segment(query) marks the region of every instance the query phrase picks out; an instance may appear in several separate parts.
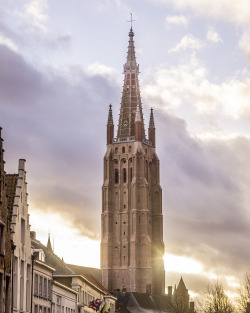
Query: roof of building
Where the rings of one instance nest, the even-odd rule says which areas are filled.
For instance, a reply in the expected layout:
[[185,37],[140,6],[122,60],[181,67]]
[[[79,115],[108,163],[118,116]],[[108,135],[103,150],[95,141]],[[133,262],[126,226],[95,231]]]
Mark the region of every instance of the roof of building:
[[101,283],[101,270],[97,268],[87,267],[76,265],[71,264],[67,264],[67,265],[75,274],[84,275],[86,274],[87,275],[89,274],[93,276],[97,282],[97,283]]
[[118,293],[114,295],[117,297],[117,303],[132,313],[147,312],[170,312],[171,307],[170,304],[170,297],[166,295],[152,295],[144,293],[132,292],[126,292],[124,293]]
[[31,239],[32,248],[38,249],[42,249],[44,251],[45,255],[45,263],[55,268],[56,269],[54,273],[56,275],[64,275],[75,274],[58,256],[51,251],[48,250],[46,246],[36,239],[31,238],[33,239]]
[[45,263],[54,268],[55,268],[55,273],[54,271],[53,275],[58,276],[75,276],[79,275],[80,276],[84,279],[86,280],[96,288],[104,293],[104,294],[111,295],[101,284],[100,282],[101,278],[101,273],[100,269],[93,268],[80,266],[77,265],[67,264],[49,249],[39,241],[37,239],[31,238],[32,248],[37,249],[41,249],[44,251],[45,255]]

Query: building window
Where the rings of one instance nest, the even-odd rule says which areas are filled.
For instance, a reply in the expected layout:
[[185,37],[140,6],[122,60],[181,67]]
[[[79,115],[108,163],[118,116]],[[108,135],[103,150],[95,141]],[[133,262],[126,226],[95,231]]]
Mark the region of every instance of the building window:
[[34,287],[34,293],[37,297],[38,295],[38,276],[39,275],[35,274]]
[[51,300],[51,280],[48,280],[48,299]]
[[13,272],[13,303],[15,308],[17,308],[17,285],[18,269],[18,258],[16,257],[14,257],[14,262],[13,267],[14,271]]
[[59,296],[57,296],[57,313],[61,313],[61,297]]
[[30,282],[31,268],[30,264],[27,264],[26,280],[26,311],[29,312],[30,310]]
[[122,147],[122,153],[125,153],[125,147]]
[[44,290],[43,288],[44,294],[44,298],[47,298],[47,278],[44,278]]
[[123,168],[123,182],[126,183],[127,173],[126,175],[126,170],[127,169]]
[[20,278],[20,309],[23,310],[24,290],[24,262],[25,261],[21,260]]
[[41,276],[39,276],[39,297],[42,297],[43,293],[42,295],[42,291],[43,277]]
[[43,313],[42,308],[42,306],[39,306],[39,313]]
[[4,255],[5,249],[5,238],[4,229],[4,225],[2,224],[0,224],[0,254]]
[[116,147],[115,150],[115,154],[118,154],[118,147]]
[[38,313],[38,305],[35,305],[34,308],[34,313]]
[[43,308],[43,313],[46,313],[47,309],[46,311],[46,307]]
[[115,182],[116,184],[119,183],[119,173],[118,169],[115,169]]
[[21,243],[24,244],[25,244],[25,221],[22,217],[21,219]]
[[133,172],[133,168],[131,166],[130,171],[130,182],[132,182]]

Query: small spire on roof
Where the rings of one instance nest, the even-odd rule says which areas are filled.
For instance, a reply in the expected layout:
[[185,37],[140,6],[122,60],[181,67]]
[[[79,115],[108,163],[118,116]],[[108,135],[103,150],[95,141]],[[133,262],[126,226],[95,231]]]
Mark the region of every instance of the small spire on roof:
[[53,251],[50,239],[50,232],[49,230],[48,237],[47,248],[50,252],[54,252]]

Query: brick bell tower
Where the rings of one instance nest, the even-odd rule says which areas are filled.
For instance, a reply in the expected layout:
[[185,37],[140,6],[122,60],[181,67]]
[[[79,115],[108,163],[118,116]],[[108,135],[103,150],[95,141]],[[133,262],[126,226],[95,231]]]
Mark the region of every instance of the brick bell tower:
[[155,147],[155,128],[153,112],[151,108],[148,132],[148,138],[146,140],[138,76],[139,72],[139,66],[136,62],[132,26],[129,33],[129,42],[127,60],[124,66],[124,81],[117,135],[114,139],[114,128],[112,110],[112,105],[109,106],[107,129],[107,149],[104,159],[104,180],[102,188],[102,230],[101,253],[102,284],[111,292],[136,292],[156,294],[160,295],[165,293],[165,275],[163,259],[164,252],[163,233],[162,194],[159,178],[159,161]]

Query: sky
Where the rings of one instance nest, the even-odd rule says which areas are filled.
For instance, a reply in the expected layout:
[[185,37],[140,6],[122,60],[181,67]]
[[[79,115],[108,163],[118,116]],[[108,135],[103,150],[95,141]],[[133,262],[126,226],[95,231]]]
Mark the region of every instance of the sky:
[[250,137],[250,1],[248,0],[65,0],[0,0],[0,122],[5,152],[5,169],[8,174],[17,172],[18,158],[25,158],[26,162],[31,230],[36,231],[38,239],[46,245],[49,231],[55,252],[67,262],[87,266],[98,267],[100,254],[101,188],[103,181],[103,159],[106,147],[106,127],[109,103],[113,104],[113,116],[117,126],[123,80],[123,67],[127,53],[130,13],[133,12],[133,25],[136,54],[140,69],[140,84],[145,123],[147,129],[150,107],[154,107],[157,151],[161,164],[161,184],[163,191],[163,202],[166,286],[177,284],[182,275],[192,297],[202,292],[211,281],[217,278],[223,282],[229,295],[234,295],[249,266],[250,179],[249,172]]

